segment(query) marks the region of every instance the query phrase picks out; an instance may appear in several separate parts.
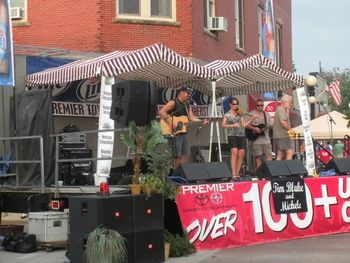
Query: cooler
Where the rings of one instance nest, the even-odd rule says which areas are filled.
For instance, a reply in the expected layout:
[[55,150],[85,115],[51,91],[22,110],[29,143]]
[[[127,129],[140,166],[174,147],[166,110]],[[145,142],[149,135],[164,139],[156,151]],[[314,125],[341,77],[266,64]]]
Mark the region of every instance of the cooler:
[[30,212],[28,216],[28,234],[35,234],[37,241],[41,242],[45,242],[68,241],[68,212],[44,211],[46,212]]

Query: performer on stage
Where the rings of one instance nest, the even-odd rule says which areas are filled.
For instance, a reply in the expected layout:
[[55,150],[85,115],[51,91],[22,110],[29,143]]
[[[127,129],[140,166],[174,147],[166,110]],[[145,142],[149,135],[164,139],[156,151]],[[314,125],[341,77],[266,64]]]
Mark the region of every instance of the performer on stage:
[[230,110],[225,114],[222,120],[221,127],[228,129],[228,143],[230,148],[231,154],[231,169],[232,177],[234,180],[239,178],[239,172],[243,163],[245,154],[245,136],[244,127],[250,124],[253,120],[257,118],[256,116],[251,117],[246,123],[243,118],[244,112],[238,108],[239,103],[238,98],[232,97],[229,102],[230,106]]
[[[257,119],[253,120],[251,124],[247,125],[246,128],[249,129],[246,133],[247,138],[250,140],[251,144],[252,155],[253,155],[255,162],[255,170],[261,165],[263,159],[266,160],[272,160],[272,149],[271,142],[269,134],[269,129],[272,127],[273,123],[271,116],[267,113],[263,111],[263,102],[260,98],[256,102],[256,109],[251,111],[250,114],[257,116]],[[252,136],[249,138],[248,134]]]
[[[189,144],[186,125],[189,121],[201,121],[193,113],[189,103],[193,90],[188,86],[184,86],[179,89],[177,96],[175,100],[171,100],[165,105],[164,105],[160,111],[161,121],[162,130],[164,135],[167,135],[172,146],[173,155],[174,161],[174,170],[179,165],[188,161],[188,157],[190,153]],[[207,125],[208,120],[204,119],[202,123]]]
[[274,119],[273,130],[273,137],[275,142],[275,146],[277,151],[277,155],[276,160],[291,160],[293,156],[294,152],[292,148],[291,141],[289,134],[292,130],[291,129],[291,125],[289,117],[289,110],[291,106],[293,101],[291,96],[284,94],[281,99],[281,106],[277,107]]

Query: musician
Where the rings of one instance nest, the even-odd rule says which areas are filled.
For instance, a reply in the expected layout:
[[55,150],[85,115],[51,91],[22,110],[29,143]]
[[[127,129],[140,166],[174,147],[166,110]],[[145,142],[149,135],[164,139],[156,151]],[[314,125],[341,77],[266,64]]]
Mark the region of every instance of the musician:
[[221,127],[228,129],[228,143],[230,148],[231,156],[231,161],[230,159],[232,178],[233,180],[237,180],[239,177],[239,172],[243,163],[245,155],[245,136],[244,127],[252,122],[257,117],[255,116],[251,118],[246,123],[243,117],[244,113],[239,107],[239,102],[237,98],[232,97],[229,102],[230,106],[230,110],[225,114],[222,120]]
[[291,96],[284,94],[281,99],[281,106],[277,107],[274,119],[273,130],[273,135],[277,152],[276,160],[291,160],[293,156],[294,152],[292,148],[291,140],[288,133],[294,133],[291,129],[291,125],[289,117],[289,110],[291,106],[293,101]]
[[270,138],[269,133],[269,129],[272,128],[273,122],[271,116],[263,110],[263,102],[260,98],[256,102],[256,109],[248,113],[258,117],[254,120],[253,120],[251,124],[245,127],[253,131],[254,136],[256,139],[251,141],[251,148],[253,157],[255,161],[255,168],[257,169],[261,164],[264,156],[264,160],[272,160],[272,147]]
[[[189,121],[200,121],[193,113],[189,103],[189,99],[191,98],[193,91],[190,86],[182,86],[179,90],[177,96],[175,100],[171,100],[165,105],[164,105],[160,111],[160,115],[163,120],[171,127],[175,130],[177,127],[177,123],[173,121],[173,116],[178,117],[184,116],[188,117]],[[174,170],[179,165],[188,161],[188,157],[190,153],[189,141],[186,133],[180,133],[169,138],[169,139],[172,146],[174,162]],[[203,124],[207,124],[209,120],[203,120]]]

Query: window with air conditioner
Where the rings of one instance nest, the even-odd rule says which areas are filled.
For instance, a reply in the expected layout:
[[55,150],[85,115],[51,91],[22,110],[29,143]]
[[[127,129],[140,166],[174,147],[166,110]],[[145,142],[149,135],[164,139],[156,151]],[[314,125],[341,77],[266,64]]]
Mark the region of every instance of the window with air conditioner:
[[210,30],[212,23],[212,17],[215,17],[215,0],[203,0],[204,8],[204,27],[208,30]]
[[235,25],[235,44],[236,48],[243,49],[244,49],[244,0],[235,0]]
[[144,20],[167,21],[172,21],[170,22],[176,21],[176,0],[117,0],[117,18],[133,19]]
[[27,12],[26,13],[27,4],[27,0],[10,0],[10,10],[11,18],[13,22],[26,20]]

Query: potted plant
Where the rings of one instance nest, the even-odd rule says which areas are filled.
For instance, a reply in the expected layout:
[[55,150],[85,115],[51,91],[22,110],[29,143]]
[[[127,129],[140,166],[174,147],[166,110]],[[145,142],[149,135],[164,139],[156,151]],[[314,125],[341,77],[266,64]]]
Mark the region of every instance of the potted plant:
[[129,147],[133,155],[132,160],[133,164],[133,168],[132,183],[131,187],[135,187],[132,185],[137,185],[141,192],[140,180],[141,172],[141,161],[146,160],[149,155],[155,152],[156,147],[167,142],[163,136],[161,132],[161,127],[157,121],[153,121],[147,126],[143,129],[139,128],[134,121],[128,123],[129,133],[124,133],[120,135],[121,140],[125,145]]
[[125,239],[116,231],[111,229],[107,229],[102,227],[98,227],[88,235],[84,256],[87,263],[94,263],[98,262],[105,263],[111,262],[116,263],[123,263],[127,261],[127,253],[125,245]]

